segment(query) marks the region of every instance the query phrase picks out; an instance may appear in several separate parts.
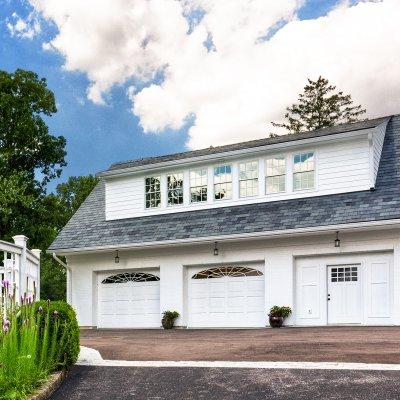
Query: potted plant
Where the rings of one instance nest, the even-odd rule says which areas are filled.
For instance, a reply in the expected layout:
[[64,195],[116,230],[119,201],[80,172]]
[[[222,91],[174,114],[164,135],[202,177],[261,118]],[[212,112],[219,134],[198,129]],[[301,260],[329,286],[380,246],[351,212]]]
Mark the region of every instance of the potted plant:
[[174,325],[175,319],[176,319],[181,315],[176,311],[172,310],[168,310],[163,312],[162,323],[163,328],[166,329],[172,329]]
[[278,328],[282,327],[284,319],[288,317],[292,312],[291,308],[287,306],[273,306],[270,310],[268,315],[269,317],[269,322],[271,327],[274,328]]

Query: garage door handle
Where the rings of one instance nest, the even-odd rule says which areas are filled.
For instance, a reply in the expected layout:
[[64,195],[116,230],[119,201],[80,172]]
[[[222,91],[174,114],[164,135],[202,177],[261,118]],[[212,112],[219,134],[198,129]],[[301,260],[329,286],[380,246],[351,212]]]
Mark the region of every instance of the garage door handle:
[[330,294],[328,294],[327,297],[327,301],[330,301]]

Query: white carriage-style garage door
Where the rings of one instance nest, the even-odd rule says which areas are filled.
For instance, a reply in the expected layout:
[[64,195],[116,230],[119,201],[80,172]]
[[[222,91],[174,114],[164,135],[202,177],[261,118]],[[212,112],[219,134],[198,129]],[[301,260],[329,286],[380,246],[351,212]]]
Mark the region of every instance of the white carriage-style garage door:
[[296,263],[296,300],[295,313],[297,325],[353,324],[370,325],[390,325],[392,321],[393,299],[393,253],[366,253],[353,255],[340,255],[321,257],[309,257],[298,259]]
[[98,328],[153,328],[160,327],[160,289],[159,278],[155,273],[141,272],[136,271],[134,272],[129,272],[109,274],[99,274],[98,281]]
[[266,325],[265,297],[265,281],[262,267],[232,266],[225,266],[206,269],[194,268],[188,270],[188,327],[210,327],[214,328],[231,327],[262,327]]

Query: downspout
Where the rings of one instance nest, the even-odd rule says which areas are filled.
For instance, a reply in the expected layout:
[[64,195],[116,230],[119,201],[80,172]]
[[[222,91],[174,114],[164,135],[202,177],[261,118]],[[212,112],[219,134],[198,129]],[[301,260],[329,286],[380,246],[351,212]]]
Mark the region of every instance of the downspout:
[[72,282],[71,278],[72,272],[71,268],[59,258],[57,257],[56,253],[53,252],[52,255],[53,259],[60,265],[64,268],[66,269],[67,275],[67,293],[66,293],[67,301],[70,305],[72,301]]

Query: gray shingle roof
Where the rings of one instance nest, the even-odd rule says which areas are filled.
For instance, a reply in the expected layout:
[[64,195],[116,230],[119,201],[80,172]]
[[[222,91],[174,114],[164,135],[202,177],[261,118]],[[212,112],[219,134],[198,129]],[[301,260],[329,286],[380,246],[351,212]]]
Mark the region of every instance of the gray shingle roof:
[[386,121],[388,117],[379,118],[348,124],[344,124],[336,126],[293,135],[284,135],[273,138],[266,138],[227,145],[206,148],[198,150],[153,157],[145,158],[122,162],[115,163],[111,165],[108,171],[112,171],[122,169],[150,165],[165,162],[222,153],[250,148],[253,148],[281,143],[325,136],[352,131],[373,128]]
[[114,246],[127,244],[174,240],[247,233],[252,233],[351,223],[396,219],[400,219],[400,114],[391,118],[388,125],[378,173],[375,191],[366,191],[253,204],[149,216],[121,220],[105,221],[105,193],[104,182],[100,182],[50,246],[49,250],[58,251],[76,248],[88,248],[102,246]]

